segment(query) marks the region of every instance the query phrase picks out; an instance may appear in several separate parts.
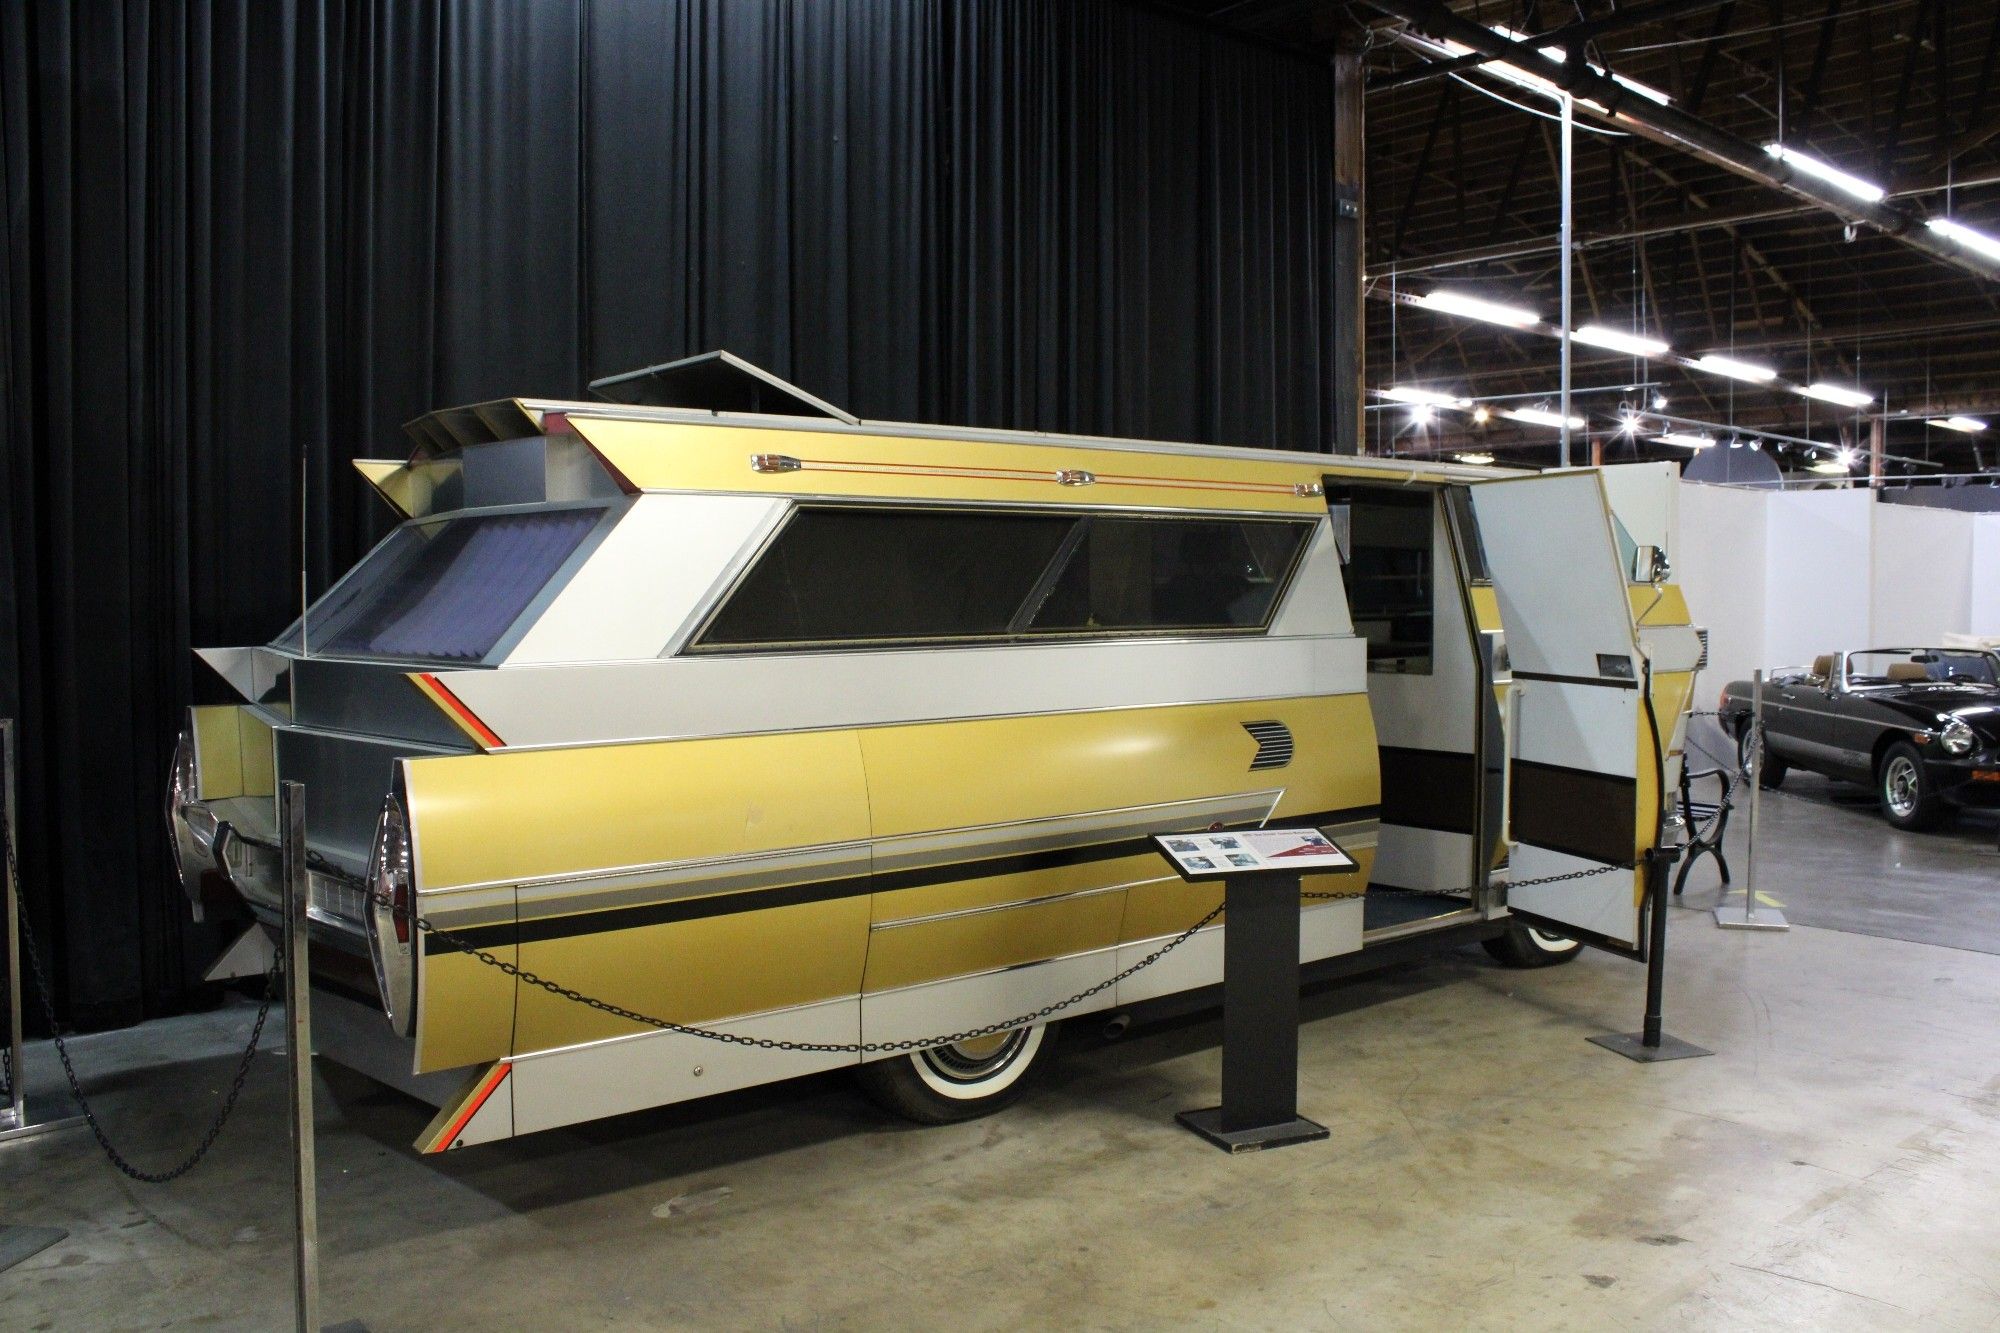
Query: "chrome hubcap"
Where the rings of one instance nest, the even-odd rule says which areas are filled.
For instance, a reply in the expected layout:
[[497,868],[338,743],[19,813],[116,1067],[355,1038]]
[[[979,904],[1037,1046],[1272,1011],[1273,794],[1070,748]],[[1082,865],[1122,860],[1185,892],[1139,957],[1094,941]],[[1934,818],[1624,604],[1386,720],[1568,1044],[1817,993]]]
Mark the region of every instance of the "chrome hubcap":
[[929,1048],[918,1055],[941,1076],[956,1082],[975,1082],[992,1075],[1009,1064],[1027,1039],[1029,1029],[1024,1028],[945,1046]]
[[1884,795],[1891,811],[1899,817],[1908,818],[1918,807],[1921,779],[1916,764],[1906,756],[1898,755],[1890,761],[1884,775]]

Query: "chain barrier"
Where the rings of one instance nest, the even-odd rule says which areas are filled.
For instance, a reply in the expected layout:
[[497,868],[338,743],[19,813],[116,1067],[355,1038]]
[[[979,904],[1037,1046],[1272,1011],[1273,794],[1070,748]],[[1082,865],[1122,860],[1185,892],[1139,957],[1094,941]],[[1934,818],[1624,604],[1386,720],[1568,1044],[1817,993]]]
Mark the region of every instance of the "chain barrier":
[[[552,981],[482,949],[406,907],[396,905],[387,895],[371,892],[364,897],[415,927],[421,934],[431,936],[522,983],[606,1015],[661,1031],[732,1045],[787,1052],[871,1055],[894,1055],[960,1043],[1034,1024],[1095,996],[1160,961],[1221,915],[1227,903],[1219,903],[1194,923],[1132,965],[1067,998],[1017,1016],[964,1031],[922,1039],[848,1042],[796,1042],[778,1038],[757,1038],[657,1018],[594,997]],[[1636,863],[1593,867],[1569,873],[1513,882],[1509,887],[1527,887],[1637,869]],[[1375,893],[1430,897],[1472,895],[1476,885],[1450,890],[1374,889]],[[1363,898],[1369,890],[1326,893],[1302,893],[1301,897],[1316,900],[1351,900]]]
[[[189,1173],[206,1157],[230,1119],[246,1083],[278,985],[283,956],[276,954],[265,976],[265,988],[246,1048],[239,1058],[227,1094],[198,1143],[186,1157],[163,1171],[146,1171],[134,1165],[113,1142],[83,1090],[67,1044],[58,1029],[53,995],[27,911],[18,912],[21,943],[71,1096],[98,1145],[115,1168],[130,1179],[145,1184],[167,1184]],[[0,813],[0,839],[5,841],[7,868],[17,886],[22,881],[4,811]]]

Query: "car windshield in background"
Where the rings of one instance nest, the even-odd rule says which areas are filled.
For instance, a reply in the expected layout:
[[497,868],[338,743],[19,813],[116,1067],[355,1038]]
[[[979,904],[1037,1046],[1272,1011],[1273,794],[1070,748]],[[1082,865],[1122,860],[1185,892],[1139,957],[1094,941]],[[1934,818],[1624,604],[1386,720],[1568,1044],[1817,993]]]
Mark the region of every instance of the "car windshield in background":
[[[483,660],[595,527],[603,511],[595,507],[459,517],[405,525],[383,542],[308,612],[306,647],[313,654],[427,661],[472,662]],[[277,645],[295,651],[301,646],[296,624]]]
[[1847,682],[1850,687],[1943,683],[2000,684],[2000,673],[1992,656],[1981,652],[1957,652],[1945,650],[1858,651],[1849,655],[1847,661]]

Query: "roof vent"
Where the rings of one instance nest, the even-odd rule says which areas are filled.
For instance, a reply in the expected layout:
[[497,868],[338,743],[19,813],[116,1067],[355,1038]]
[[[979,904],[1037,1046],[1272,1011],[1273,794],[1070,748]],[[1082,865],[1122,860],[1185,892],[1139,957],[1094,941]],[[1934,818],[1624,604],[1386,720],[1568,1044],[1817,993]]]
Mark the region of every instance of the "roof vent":
[[742,413],[829,417],[850,425],[859,424],[856,417],[726,351],[719,350],[592,381],[590,391],[608,401],[631,405]]

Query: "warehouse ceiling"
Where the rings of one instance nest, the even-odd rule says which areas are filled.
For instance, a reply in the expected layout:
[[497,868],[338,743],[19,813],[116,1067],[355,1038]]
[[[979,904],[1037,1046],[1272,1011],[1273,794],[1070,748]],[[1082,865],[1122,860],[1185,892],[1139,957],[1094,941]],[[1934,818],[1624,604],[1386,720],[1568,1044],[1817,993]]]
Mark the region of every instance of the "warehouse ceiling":
[[[1883,187],[1922,241],[1941,249],[1921,219],[1945,216],[2000,235],[2000,99],[1989,96],[2000,55],[2000,6],[1976,0],[1472,0],[1368,5],[1319,0],[1175,0],[1186,15],[1330,62],[1346,28],[1366,44],[1367,386],[1416,385],[1501,408],[1555,399],[1561,343],[1408,304],[1440,286],[1534,310],[1553,325],[1560,311],[1559,130],[1550,102],[1462,61],[1444,72],[1417,39],[1440,24],[1409,14],[1423,8],[1537,37],[1589,22],[1588,61],[1669,95],[1673,107],[1758,148],[1777,139]],[[1860,386],[1885,416],[1890,476],[1993,470],[2000,457],[2000,282],[1692,153],[1579,114],[1574,156],[1574,320],[1658,337],[1690,357],[1718,351],[1774,368],[1784,383]],[[1653,410],[1657,394],[1683,431],[1728,440],[1734,428],[1769,432],[1759,442],[1794,467],[1815,454],[1774,437],[1868,446],[1867,416],[1795,392],[1577,345],[1574,350],[1575,409],[1587,414],[1607,459],[1689,456],[1648,439],[1672,423],[1649,417],[1636,435],[1616,431],[1621,407]],[[1447,410],[1421,425],[1408,407],[1370,396],[1368,447],[1402,452],[1490,448],[1505,461],[1551,462],[1554,431]],[[1929,424],[1945,415],[1992,416],[1984,437]]]

